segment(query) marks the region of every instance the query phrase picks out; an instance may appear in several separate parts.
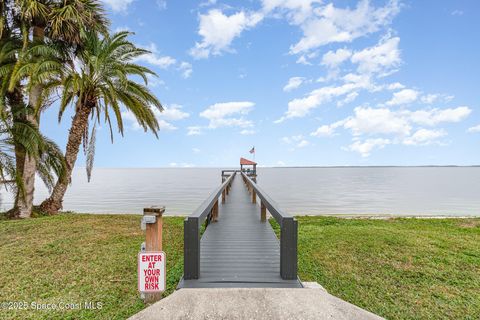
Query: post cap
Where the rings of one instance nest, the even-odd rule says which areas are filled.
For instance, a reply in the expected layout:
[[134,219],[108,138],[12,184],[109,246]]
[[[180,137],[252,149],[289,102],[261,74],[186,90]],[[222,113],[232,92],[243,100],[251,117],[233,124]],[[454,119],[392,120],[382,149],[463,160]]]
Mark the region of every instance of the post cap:
[[149,215],[162,216],[165,211],[165,206],[150,206],[152,207],[144,208],[143,210],[143,214],[145,215]]

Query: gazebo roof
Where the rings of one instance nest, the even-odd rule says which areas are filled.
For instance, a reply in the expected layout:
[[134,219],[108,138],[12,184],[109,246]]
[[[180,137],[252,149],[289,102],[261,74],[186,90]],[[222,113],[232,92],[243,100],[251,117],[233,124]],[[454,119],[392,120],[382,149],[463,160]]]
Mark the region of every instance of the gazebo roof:
[[246,159],[242,157],[241,159],[240,157],[240,165],[256,165],[257,163],[253,161]]

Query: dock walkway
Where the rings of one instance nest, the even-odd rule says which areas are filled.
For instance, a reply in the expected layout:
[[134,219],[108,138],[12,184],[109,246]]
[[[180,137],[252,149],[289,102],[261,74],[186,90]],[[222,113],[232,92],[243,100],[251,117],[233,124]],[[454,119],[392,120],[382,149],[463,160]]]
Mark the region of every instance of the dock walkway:
[[299,280],[283,280],[280,273],[280,243],[268,221],[262,222],[260,216],[260,207],[251,201],[252,197],[249,193],[241,178],[238,177],[232,181],[230,192],[224,203],[218,205],[218,221],[210,223],[201,238],[200,245],[200,273],[198,279],[182,280],[178,287],[183,288],[248,288],[252,287],[261,288],[301,288],[302,286]]

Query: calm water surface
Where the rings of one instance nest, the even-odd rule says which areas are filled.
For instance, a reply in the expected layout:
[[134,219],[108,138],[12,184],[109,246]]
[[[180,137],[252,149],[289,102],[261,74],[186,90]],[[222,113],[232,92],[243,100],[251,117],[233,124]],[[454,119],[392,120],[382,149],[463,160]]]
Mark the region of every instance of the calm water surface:
[[[311,215],[336,214],[447,215],[460,216],[471,215],[480,216],[480,167],[355,167],[343,168],[259,168],[258,173],[258,182],[283,209],[292,214],[307,214]],[[172,168],[146,169],[115,169],[95,168],[91,182],[87,183],[84,169],[79,169],[74,172],[72,184],[67,193],[64,203],[64,209],[78,212],[97,213],[142,213],[142,208],[152,205],[166,205],[168,215],[189,215],[206,198],[213,189],[221,183],[221,169],[203,168],[176,169]],[[3,190],[1,194],[1,210],[9,209],[12,204],[11,196]],[[47,190],[40,183],[37,187],[35,198],[41,202],[47,195]]]

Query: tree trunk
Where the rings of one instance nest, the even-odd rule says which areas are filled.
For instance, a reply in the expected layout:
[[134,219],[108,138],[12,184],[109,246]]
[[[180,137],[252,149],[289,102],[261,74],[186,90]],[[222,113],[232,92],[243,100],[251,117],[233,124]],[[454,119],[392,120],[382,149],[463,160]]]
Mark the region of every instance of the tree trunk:
[[80,106],[77,110],[72,121],[72,125],[69,132],[65,155],[66,168],[65,177],[58,180],[49,198],[42,202],[40,209],[51,214],[54,214],[61,210],[63,205],[63,199],[71,179],[72,172],[76,161],[84,133],[88,126],[89,116],[93,108],[86,106]]
[[[33,156],[26,154],[22,147],[16,146],[15,148],[16,164],[16,168],[21,177],[23,184],[23,190],[17,189],[17,191],[15,199],[13,212],[15,217],[20,218],[27,218],[31,217],[33,206],[35,186],[35,178],[37,167],[37,160]],[[25,116],[25,120],[37,129],[39,128],[39,122],[34,110],[42,91],[42,87],[38,85],[34,87],[29,95],[29,105],[27,113]]]
[[[18,188],[15,198],[14,207],[9,214],[17,218],[27,218],[31,217],[33,206],[35,186],[35,178],[37,167],[37,161],[34,156],[27,155],[21,146],[15,146],[16,165],[17,173],[20,174],[23,185],[23,191]],[[32,87],[32,89],[29,95],[28,110],[23,116],[26,121],[36,128],[39,128],[39,117],[36,112],[43,89],[43,84],[37,84]],[[45,26],[33,26],[33,36],[32,40],[35,42],[43,42],[45,35]]]
[[[34,183],[36,168],[36,163],[35,159],[27,154],[25,148],[20,144],[16,143],[14,147],[17,175],[21,177],[23,188],[17,187],[14,204],[14,206],[8,213],[9,216],[15,218],[27,218],[31,216],[33,205]],[[11,93],[7,93],[12,106],[12,111],[15,121],[27,121],[37,127],[37,121],[33,115],[26,115],[25,112],[27,108],[23,101],[23,96],[21,90],[17,86]]]
[[21,176],[23,185],[23,189],[17,188],[14,205],[14,208],[11,210],[10,215],[16,218],[27,218],[31,217],[33,207],[34,187],[35,183],[36,161],[32,156],[26,154],[24,148],[20,146],[15,146],[16,164],[16,170]]

